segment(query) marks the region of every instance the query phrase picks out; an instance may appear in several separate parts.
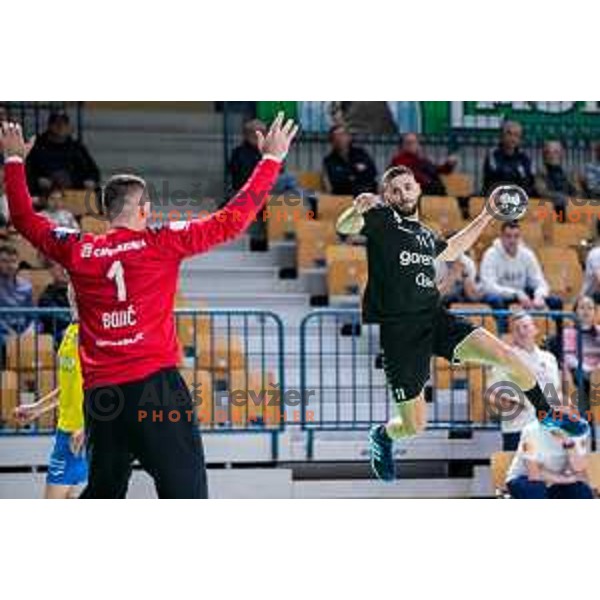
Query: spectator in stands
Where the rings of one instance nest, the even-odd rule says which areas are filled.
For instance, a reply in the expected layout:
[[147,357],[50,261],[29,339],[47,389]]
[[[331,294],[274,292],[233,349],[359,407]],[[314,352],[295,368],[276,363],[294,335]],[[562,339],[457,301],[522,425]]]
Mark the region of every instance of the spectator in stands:
[[0,165],[0,227],[4,227],[7,225],[9,218],[8,205],[7,200],[4,189],[4,169],[3,165]]
[[591,249],[587,256],[586,261],[583,286],[581,293],[582,296],[591,296],[594,300],[596,304],[600,303],[600,244]]
[[401,166],[408,167],[414,174],[421,188],[424,195],[446,195],[446,189],[440,177],[441,174],[448,174],[452,172],[458,163],[456,156],[449,156],[443,164],[437,165],[425,155],[418,136],[414,133],[407,133],[402,136],[399,151],[393,158],[390,167]]
[[[539,332],[534,320],[526,311],[521,311],[514,314],[510,320],[510,331],[512,336],[511,347],[536,376],[537,381],[544,392],[550,404],[558,402],[560,407],[563,400],[560,369],[555,356],[550,352],[540,349],[536,342],[536,338]],[[487,389],[496,389],[495,393],[491,394],[488,399],[494,408],[496,414],[514,415],[514,417],[501,420],[501,426],[504,451],[516,451],[518,447],[522,430],[530,423],[536,420],[535,409],[528,400],[509,393],[509,388],[503,391],[500,382],[506,381],[506,377],[500,369],[492,368],[487,378]],[[514,405],[524,402],[524,407],[520,410]]]
[[[262,158],[259,148],[259,134],[267,135],[267,127],[262,121],[255,119],[245,123],[243,127],[243,143],[234,149],[230,158],[229,169],[233,194],[238,192],[248,180],[250,176]],[[299,196],[303,193],[295,177],[286,171],[282,170],[272,191],[275,194],[283,194],[287,192]]]
[[512,497],[518,499],[593,499],[594,495],[588,481],[588,456],[589,436],[568,439],[561,430],[544,428],[537,419],[523,428],[520,444],[507,474],[507,487]]
[[554,208],[557,213],[565,212],[568,198],[578,196],[578,190],[575,184],[565,172],[562,165],[564,152],[562,145],[559,141],[548,141],[544,143],[543,152],[543,165],[540,171],[535,178],[535,186],[537,195],[552,201]]
[[477,270],[474,262],[468,255],[464,254],[458,260],[451,262],[437,262],[436,267],[437,285],[441,295],[443,303],[448,306],[454,303],[459,303],[478,302],[482,296],[480,288],[477,282]]
[[[68,277],[66,272],[60,264],[52,262],[47,265],[49,271],[52,276],[52,281],[45,289],[40,296],[38,303],[39,308],[62,308],[69,309],[70,305],[68,295]],[[63,316],[46,316],[40,318],[42,333],[53,335],[56,345],[60,344],[64,333],[71,321],[71,314],[68,310]]]
[[[29,308],[33,307],[32,292],[32,287],[30,282],[18,276],[18,260],[17,251],[11,246],[4,245],[0,247],[0,309],[5,308]],[[0,357],[4,365],[4,349],[6,337],[13,333],[23,333],[29,326],[32,320],[28,317],[13,315],[0,316]]]
[[44,209],[41,213],[58,226],[70,229],[79,230],[79,225],[74,215],[64,207],[64,192],[59,186],[54,185],[45,196],[43,200]]
[[72,137],[72,131],[68,115],[62,111],[50,114],[47,131],[37,138],[27,158],[27,167],[28,185],[33,194],[39,194],[50,189],[54,183],[65,189],[94,189],[100,180],[99,170],[95,162],[84,145]]
[[[580,321],[582,340],[582,367],[585,399],[590,399],[590,385],[591,375],[595,370],[600,369],[600,328],[596,323],[596,304],[592,297],[586,296],[580,296],[574,306],[574,311]],[[574,381],[577,381],[578,356],[577,347],[577,330],[575,326],[564,328],[562,336],[563,345],[562,350],[564,367],[572,376]],[[582,407],[587,410],[586,406]]]
[[484,178],[483,191],[486,195],[495,187],[501,184],[515,184],[521,186],[529,195],[534,195],[534,179],[531,166],[531,159],[519,148],[522,137],[522,127],[518,122],[508,121],[503,124],[499,146],[487,155],[484,165]]
[[372,159],[365,150],[353,144],[351,135],[345,127],[337,125],[330,129],[329,135],[332,151],[325,157],[323,165],[323,177],[325,186],[328,192],[335,195],[342,195],[357,196],[365,192],[377,193],[378,188],[376,167]]
[[[9,115],[8,110],[4,105],[0,105],[0,124],[9,120]],[[0,167],[4,162],[4,155],[2,146],[2,142],[0,142]]]
[[483,255],[480,270],[480,276],[484,294],[482,301],[489,304],[495,309],[507,309],[512,303],[519,303],[523,309],[544,309],[561,310],[563,305],[562,301],[559,297],[551,295],[548,285],[539,262],[534,252],[521,242],[521,231],[518,222],[506,222],[502,225],[500,238],[496,239]]
[[587,197],[593,199],[600,199],[600,141],[598,141],[593,144],[593,160],[585,165],[582,177],[582,184]]

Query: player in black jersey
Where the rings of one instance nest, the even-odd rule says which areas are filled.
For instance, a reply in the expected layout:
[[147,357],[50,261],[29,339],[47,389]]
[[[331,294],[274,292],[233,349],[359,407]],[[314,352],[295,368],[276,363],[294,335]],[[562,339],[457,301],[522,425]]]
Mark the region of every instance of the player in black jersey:
[[371,464],[377,477],[386,481],[395,480],[395,466],[392,449],[393,441],[420,433],[426,427],[426,408],[423,391],[430,374],[430,364],[432,356],[441,356],[454,363],[471,363],[501,368],[508,379],[521,389],[536,409],[540,419],[549,427],[559,427],[574,437],[587,429],[587,422],[552,411],[533,374],[509,346],[486,330],[451,314],[444,309],[435,282],[435,261],[453,261],[472,246],[492,220],[492,211],[485,210],[466,227],[447,242],[420,222],[417,209],[422,190],[410,170],[404,167],[394,167],[385,174],[382,181],[382,195],[364,194],[355,199],[354,207],[343,214],[337,224],[340,234],[364,234],[367,240],[369,278],[363,301],[363,318],[366,323],[379,323],[384,365],[387,380],[398,408],[397,417],[386,424],[373,427],[370,433]]

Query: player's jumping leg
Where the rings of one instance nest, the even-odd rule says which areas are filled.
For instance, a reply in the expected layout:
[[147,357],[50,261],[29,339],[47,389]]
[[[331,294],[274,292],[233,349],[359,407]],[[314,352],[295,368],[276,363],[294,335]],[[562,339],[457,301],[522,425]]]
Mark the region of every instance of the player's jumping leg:
[[502,341],[483,328],[479,328],[466,338],[456,347],[454,355],[455,359],[461,362],[496,367],[503,370],[509,380],[520,388],[536,410],[537,417],[546,427],[561,429],[570,436],[575,436],[585,435],[589,426],[585,420],[574,417],[565,411],[556,411],[551,408],[533,374],[513,350]]
[[371,467],[377,478],[383,481],[393,481],[396,477],[395,463],[393,456],[393,445],[394,441],[414,436],[425,430],[427,420],[425,399],[422,392],[418,397],[410,400],[396,403],[397,415],[384,425],[373,426],[369,435],[369,446],[371,461]]

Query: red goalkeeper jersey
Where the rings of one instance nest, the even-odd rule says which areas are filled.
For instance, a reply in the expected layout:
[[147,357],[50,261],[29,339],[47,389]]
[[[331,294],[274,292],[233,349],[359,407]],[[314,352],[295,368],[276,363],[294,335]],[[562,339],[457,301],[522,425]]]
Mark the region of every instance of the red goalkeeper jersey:
[[102,235],[85,234],[59,227],[34,211],[26,183],[24,167],[20,159],[9,158],[5,166],[5,184],[11,220],[16,229],[47,256],[63,265],[70,275],[76,294],[80,323],[80,353],[85,389],[138,381],[164,368],[176,367],[180,361],[180,347],[177,339],[173,310],[180,265],[183,259],[209,250],[219,244],[232,240],[245,231],[265,204],[280,170],[280,163],[270,157],[261,161],[246,185],[226,207],[205,219],[171,223],[141,231],[119,228]]

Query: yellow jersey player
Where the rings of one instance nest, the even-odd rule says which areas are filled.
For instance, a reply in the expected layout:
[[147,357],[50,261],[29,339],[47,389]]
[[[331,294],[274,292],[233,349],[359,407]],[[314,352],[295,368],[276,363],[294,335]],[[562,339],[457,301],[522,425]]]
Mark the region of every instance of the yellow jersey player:
[[88,468],[84,447],[83,385],[79,354],[79,326],[71,287],[69,285],[69,297],[73,314],[73,321],[65,332],[58,353],[58,388],[34,404],[20,406],[16,408],[15,415],[18,421],[23,424],[31,423],[58,406],[59,416],[54,446],[50,457],[45,492],[45,499],[67,499],[76,497],[77,487],[87,482]]

